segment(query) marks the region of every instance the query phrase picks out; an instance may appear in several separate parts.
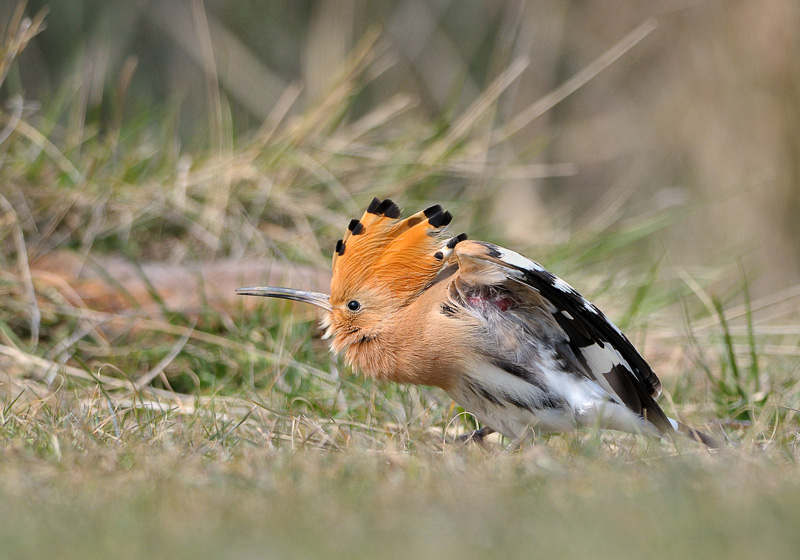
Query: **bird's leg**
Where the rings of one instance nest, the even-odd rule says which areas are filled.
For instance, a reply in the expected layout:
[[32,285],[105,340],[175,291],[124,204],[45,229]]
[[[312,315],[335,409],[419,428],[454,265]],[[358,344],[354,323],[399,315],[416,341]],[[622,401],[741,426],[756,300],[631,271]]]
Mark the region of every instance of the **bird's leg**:
[[530,436],[533,438],[535,438],[536,433],[532,427],[528,426],[505,448],[505,453],[511,453],[516,451],[520,449],[524,440]]
[[505,449],[505,453],[511,453],[518,450],[521,446],[524,436],[522,436],[514,439]]
[[475,442],[482,445],[484,442],[484,438],[490,434],[494,433],[494,430],[488,427],[483,427],[472,432],[468,434],[460,436],[457,439],[458,442],[464,444],[472,442]]

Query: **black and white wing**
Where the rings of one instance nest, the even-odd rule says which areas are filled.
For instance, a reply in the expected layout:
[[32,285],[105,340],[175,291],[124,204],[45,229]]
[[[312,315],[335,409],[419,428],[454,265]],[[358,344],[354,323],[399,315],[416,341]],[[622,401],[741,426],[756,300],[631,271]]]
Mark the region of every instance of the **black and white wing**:
[[673,433],[673,425],[655,401],[661,391],[661,383],[652,369],[623,333],[593,304],[581,296],[574,288],[536,263],[515,252],[486,242],[464,241],[452,247],[459,266],[460,275],[464,282],[500,286],[514,284],[517,292],[521,286],[535,291],[541,298],[546,309],[566,335],[566,343],[574,356],[568,356],[579,374],[597,382],[630,409],[645,418],[663,433]]

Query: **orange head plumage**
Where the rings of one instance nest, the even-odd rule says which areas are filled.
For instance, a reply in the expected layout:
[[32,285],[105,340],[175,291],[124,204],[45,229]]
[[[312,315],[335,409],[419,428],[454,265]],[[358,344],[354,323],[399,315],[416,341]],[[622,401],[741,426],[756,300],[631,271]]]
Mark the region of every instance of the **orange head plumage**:
[[[448,247],[438,236],[453,218],[437,204],[402,220],[397,204],[388,199],[381,201],[375,198],[361,218],[352,220],[345,235],[336,244],[332,264],[333,272],[330,295],[283,288],[264,287],[239,289],[236,293],[291,299],[314,304],[324,310],[322,324],[335,352],[361,342],[368,342],[375,337],[388,317],[410,303],[426,289],[445,265]],[[464,240],[467,235],[463,234],[453,239]]]
[[367,290],[401,303],[419,294],[436,275],[442,267],[442,253],[437,251],[441,245],[437,233],[452,220],[450,214],[437,205],[404,219],[400,219],[400,210],[391,200],[379,201],[376,197],[360,220],[352,220],[343,239],[338,242],[333,257],[333,275],[331,285],[331,302],[334,306],[348,300],[350,296],[363,290]]

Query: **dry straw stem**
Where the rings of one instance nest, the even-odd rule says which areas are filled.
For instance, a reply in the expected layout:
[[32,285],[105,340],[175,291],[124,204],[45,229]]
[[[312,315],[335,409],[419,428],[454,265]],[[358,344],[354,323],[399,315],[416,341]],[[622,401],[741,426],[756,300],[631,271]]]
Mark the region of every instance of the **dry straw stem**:
[[[487,148],[500,144],[555,106],[584,85],[647,37],[657,26],[655,19],[648,19],[586,67],[561,85],[518,114],[505,124],[493,129],[488,147],[482,138],[475,139],[463,152],[468,155],[463,162],[452,162],[446,157],[457,145],[466,140],[480,122],[486,119],[488,113],[493,112],[499,98],[519,77],[529,64],[525,58],[514,59],[507,67],[464,112],[461,118],[456,120],[442,139],[430,145],[418,158],[427,167],[463,173],[475,178],[496,177],[496,169],[488,168],[485,159]],[[505,178],[537,178],[549,176],[563,176],[575,173],[574,166],[564,164],[544,166],[522,166],[526,171],[505,173]]]
[[492,135],[492,145],[499,144],[551,109],[571,94],[579,89],[648,36],[657,26],[655,19],[648,19],[641,24],[589,65],[558,87],[514,117]]
[[[4,345],[0,345],[0,363],[7,375],[2,392],[8,399],[13,390],[14,397],[6,403],[0,424],[6,424],[13,418],[27,418],[27,422],[46,422],[46,408],[48,404],[72,395],[78,397],[83,415],[93,418],[91,430],[96,435],[103,434],[117,440],[130,438],[130,431],[145,427],[159,440],[177,426],[190,424],[193,418],[205,418],[223,426],[212,439],[255,437],[270,446],[285,442],[293,448],[308,447],[322,449],[339,446],[336,440],[343,426],[363,430],[366,426],[287,414],[270,408],[255,400],[217,395],[195,397],[150,387],[138,387],[135,382],[52,362]],[[137,420],[128,417],[137,411],[150,411],[158,414]],[[125,434],[121,433],[120,424],[125,428]]]
[[[0,194],[0,206],[7,217],[3,221],[6,227],[12,228],[19,270],[29,304],[30,310],[31,344],[34,349],[38,343],[41,316],[32,280],[30,268],[28,261],[28,254],[23,233],[16,213],[11,205],[5,197]],[[0,221],[0,232],[4,224]]]
[[2,32],[2,46],[0,46],[0,85],[4,83],[14,61],[36,35],[44,29],[43,23],[47,12],[43,9],[31,20],[24,16],[27,2],[23,1],[18,3],[14,12]]

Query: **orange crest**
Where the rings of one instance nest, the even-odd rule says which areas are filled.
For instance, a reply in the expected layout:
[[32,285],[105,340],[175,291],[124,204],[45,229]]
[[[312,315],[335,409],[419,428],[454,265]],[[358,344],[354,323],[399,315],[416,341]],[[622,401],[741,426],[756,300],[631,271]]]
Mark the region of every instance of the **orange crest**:
[[[438,204],[404,219],[400,219],[400,210],[395,203],[388,199],[381,201],[375,197],[360,220],[352,220],[343,239],[338,241],[333,257],[333,275],[331,285],[331,301],[335,306],[355,290],[366,287],[399,299],[407,299],[420,294],[444,266],[450,243],[443,247],[438,235],[453,217]],[[458,239],[465,239],[467,235],[463,234]]]

